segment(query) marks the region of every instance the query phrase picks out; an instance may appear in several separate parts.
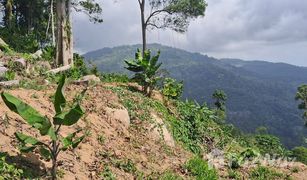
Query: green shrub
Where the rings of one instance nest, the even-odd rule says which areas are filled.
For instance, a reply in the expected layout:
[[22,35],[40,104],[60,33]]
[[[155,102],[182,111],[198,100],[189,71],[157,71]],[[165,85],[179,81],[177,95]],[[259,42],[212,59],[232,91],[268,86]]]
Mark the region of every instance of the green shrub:
[[76,80],[81,78],[82,77],[89,74],[90,72],[86,65],[84,61],[84,57],[83,57],[78,54],[74,53],[74,66],[69,70],[64,73],[67,77],[71,78]]
[[127,65],[126,69],[135,73],[135,75],[133,79],[137,82],[143,87],[143,91],[145,95],[150,96],[160,77],[157,76],[157,73],[162,63],[157,63],[160,55],[160,51],[156,56],[151,57],[151,53],[149,49],[144,52],[144,56],[143,56],[141,51],[138,49],[134,60],[124,60]]
[[307,165],[307,148],[305,147],[295,147],[292,151],[292,156],[296,158],[296,160],[301,162]]
[[[67,109],[66,100],[63,94],[63,89],[65,82],[65,76],[63,76],[60,81],[54,97],[54,106],[56,114],[53,118],[53,124],[47,116],[43,116],[36,110],[27,104],[12,95],[8,93],[2,92],[1,95],[2,98],[7,107],[12,111],[18,114],[30,125],[34,128],[38,130],[41,136],[47,136],[50,138],[44,142],[40,141],[34,137],[18,132],[15,133],[16,138],[20,141],[20,151],[26,153],[35,151],[40,153],[41,157],[48,160],[51,159],[52,161],[52,169],[51,171],[52,179],[56,179],[57,163],[58,154],[63,151],[65,151],[70,148],[76,148],[82,140],[83,140],[84,136],[77,138],[77,134],[82,130],[77,130],[77,131],[63,138],[59,135],[60,130],[62,126],[71,126],[78,122],[84,113],[81,108],[80,103],[81,99],[75,102],[71,109]],[[85,92],[83,91],[82,98]]]
[[257,167],[251,171],[250,176],[251,180],[276,180],[283,179],[285,178],[283,174],[281,173],[276,172],[276,171],[263,166],[259,166]]
[[184,168],[188,171],[190,175],[196,178],[196,180],[217,180],[218,178],[218,176],[216,170],[209,167],[208,163],[201,158],[196,156],[188,161],[184,166]]
[[174,99],[178,99],[181,95],[183,91],[183,82],[176,82],[176,80],[171,78],[165,78],[163,82],[163,87],[162,91],[163,95],[169,98]]
[[282,156],[285,154],[285,150],[282,144],[281,143],[279,138],[275,136],[267,134],[259,134],[261,135],[256,135],[254,139],[255,139],[255,143],[254,144],[259,150],[261,154],[266,154]]
[[56,55],[56,51],[55,47],[51,46],[49,46],[45,47],[42,51],[43,51],[42,58],[44,60],[48,60],[46,61],[53,62],[54,60]]

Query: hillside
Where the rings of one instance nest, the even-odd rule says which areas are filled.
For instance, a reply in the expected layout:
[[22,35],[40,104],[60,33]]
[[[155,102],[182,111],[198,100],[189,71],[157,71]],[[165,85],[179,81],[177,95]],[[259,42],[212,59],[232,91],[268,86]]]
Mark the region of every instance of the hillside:
[[[216,109],[210,108],[206,104],[200,105],[192,101],[170,100],[158,91],[154,91],[151,97],[145,96],[141,91],[141,87],[137,84],[129,81],[123,82],[114,75],[113,81],[91,74],[92,69],[87,69],[80,56],[75,56],[75,67],[58,74],[52,74],[50,62],[41,57],[33,57],[33,54],[22,54],[11,51],[3,53],[0,59],[1,68],[5,70],[0,81],[1,94],[0,107],[0,180],[31,179],[50,179],[52,163],[56,157],[57,173],[58,179],[105,179],[109,180],[122,179],[157,179],[161,180],[184,179],[214,180],[221,179],[252,179],[256,180],[269,179],[304,179],[307,172],[307,165],[294,161],[294,157],[306,164],[306,148],[301,148],[291,151],[283,147],[278,138],[265,133],[260,133],[252,135],[239,133],[232,125],[218,123],[221,118]],[[56,155],[52,154],[54,149],[61,148]],[[48,134],[43,133],[48,127]],[[50,147],[55,142],[59,143],[54,146]],[[54,137],[52,132],[57,133]]]
[[[151,100],[136,92],[130,91],[127,85],[103,83],[89,87],[85,99],[82,104],[86,114],[78,124],[71,127],[65,127],[62,132],[63,136],[82,127],[86,135],[85,139],[76,150],[60,153],[59,174],[60,179],[142,179],[185,179],[204,178],[204,174],[200,176],[195,176],[188,171],[185,164],[194,156],[185,146],[182,134],[176,136],[174,126],[163,110],[167,108],[156,99]],[[3,123],[0,129],[0,152],[5,152],[7,161],[15,164],[22,169],[26,177],[46,179],[48,170],[51,166],[50,161],[42,160],[38,153],[19,154],[19,150],[16,149],[17,143],[13,134],[17,130],[37,137],[38,134],[29,127],[19,116],[12,112],[0,101],[1,114],[5,114],[6,120],[2,119]],[[50,117],[54,114],[52,104],[49,97],[54,93],[54,86],[50,85],[41,90],[26,89],[20,88],[6,91],[20,98],[35,108],[40,112]],[[263,176],[284,179],[290,177],[303,180],[307,170],[306,166],[300,163],[294,163],[284,166],[282,161],[281,165],[275,164]],[[259,170],[255,167],[245,165],[237,170],[231,170],[236,175],[231,175],[227,164],[219,164],[220,160],[209,159],[217,168],[219,178],[230,179],[234,176],[243,178],[256,177],[253,173]],[[231,145],[226,142],[230,140],[224,132],[219,130],[221,134],[216,136],[218,126],[208,123],[208,127],[216,129],[208,137],[213,138],[213,147],[225,148],[234,153],[240,149],[233,140]],[[78,85],[67,85],[66,93],[69,101],[85,87]],[[138,108],[129,107],[129,102],[133,102]],[[218,138],[223,141],[224,145],[218,144]],[[208,148],[211,144],[207,144],[204,148]],[[204,154],[204,158],[211,157]],[[216,179],[211,177],[207,174],[210,179]],[[196,169],[193,172],[202,170]],[[146,114],[148,109],[150,114]]]
[[[303,121],[301,118],[301,112],[297,110],[297,104],[294,99],[296,88],[302,83],[307,82],[307,69],[286,64],[278,63],[270,63],[262,61],[255,61],[251,62],[247,61],[226,59],[220,60],[197,53],[193,53],[157,44],[153,44],[148,47],[155,50],[161,49],[161,60],[163,64],[162,68],[167,70],[172,77],[184,81],[184,91],[183,98],[194,99],[201,103],[205,101],[212,105],[211,95],[215,89],[223,89],[228,96],[227,106],[228,114],[228,121],[246,132],[254,132],[257,127],[264,126],[268,128],[270,133],[277,135],[287,147],[293,147],[302,144],[304,135],[307,135],[307,131],[303,126]],[[124,68],[124,60],[128,58],[133,58],[138,45],[133,46],[123,46],[112,48],[105,48],[85,54],[84,57],[89,61],[97,65],[98,69],[103,72],[115,72],[128,73]]]

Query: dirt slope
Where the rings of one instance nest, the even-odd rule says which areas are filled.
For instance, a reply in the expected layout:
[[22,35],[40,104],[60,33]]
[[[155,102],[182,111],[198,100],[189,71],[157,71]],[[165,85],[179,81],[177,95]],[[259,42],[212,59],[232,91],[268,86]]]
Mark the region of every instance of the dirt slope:
[[[100,175],[108,166],[118,179],[132,179],[137,176],[148,175],[155,173],[161,173],[167,170],[176,171],[180,173],[181,165],[192,155],[176,145],[172,147],[167,146],[162,139],[156,137],[155,130],[148,122],[136,121],[131,125],[127,110],[120,104],[117,96],[102,85],[99,85],[89,88],[81,106],[87,112],[83,119],[76,125],[72,127],[66,127],[61,130],[63,136],[82,126],[87,137],[83,143],[74,151],[68,151],[61,154],[59,158],[61,160],[59,168],[61,173],[65,179],[99,179],[99,173]],[[37,135],[32,130],[17,114],[10,112],[1,99],[0,102],[0,120],[1,125],[0,130],[0,152],[8,152],[12,160],[22,162],[23,165],[31,167],[40,167],[41,171],[37,172],[41,175],[46,175],[46,169],[51,167],[50,162],[40,163],[39,156],[30,154],[21,156],[18,152],[17,143],[14,137],[14,131],[20,131],[26,134]],[[43,114],[47,115],[51,119],[54,113],[53,106],[51,102],[51,98],[55,90],[55,86],[51,86],[41,91],[20,89],[10,90],[6,90],[10,93],[22,99]],[[70,85],[66,89],[65,93],[70,100],[79,92],[80,92],[86,87]]]

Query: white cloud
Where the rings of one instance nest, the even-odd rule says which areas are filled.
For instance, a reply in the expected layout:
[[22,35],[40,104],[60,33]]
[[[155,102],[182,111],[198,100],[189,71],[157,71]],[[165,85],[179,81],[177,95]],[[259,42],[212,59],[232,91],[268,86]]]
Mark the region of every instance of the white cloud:
[[[307,12],[305,9],[307,6],[307,0],[229,0],[207,0],[209,5],[207,9],[205,18],[199,18],[191,23],[189,30],[186,34],[180,34],[170,31],[155,30],[148,33],[149,42],[157,42],[171,46],[204,53],[217,57],[231,57],[249,59],[261,59],[273,61],[281,61],[294,64],[307,66]],[[99,25],[90,24],[86,18],[82,15],[77,15],[75,19],[75,44],[76,48],[83,52],[104,47],[110,47],[125,44],[132,44],[141,43],[140,24],[139,12],[137,0],[122,0],[115,3],[112,1],[103,1],[103,17],[105,22]]]

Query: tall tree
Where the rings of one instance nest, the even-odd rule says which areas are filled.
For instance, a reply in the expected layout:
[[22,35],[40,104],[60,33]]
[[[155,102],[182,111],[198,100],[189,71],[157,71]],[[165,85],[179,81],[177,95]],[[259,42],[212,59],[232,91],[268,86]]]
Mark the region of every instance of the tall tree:
[[[194,19],[200,16],[204,16],[205,11],[207,6],[206,0],[138,0],[141,16],[142,37],[143,51],[143,56],[146,49],[147,41],[146,32],[148,28],[164,29],[168,28],[177,32],[183,33],[186,32],[189,25],[190,20]],[[148,16],[145,15],[146,7],[147,9],[146,2],[149,2],[149,7],[150,11]]]
[[71,11],[72,7],[78,12],[83,12],[87,14],[90,18],[90,20],[99,23],[103,21],[99,16],[102,10],[98,3],[93,0],[78,1],[64,0],[57,0],[56,3],[57,25],[57,40],[56,47],[57,51],[56,56],[56,65],[62,65],[67,66],[65,65],[73,64],[73,39],[71,19]]
[[300,100],[301,101],[299,105],[298,104],[298,108],[304,111],[303,114],[303,119],[305,120],[305,124],[307,127],[307,85],[305,84],[298,87],[297,92],[295,98],[296,100]]

